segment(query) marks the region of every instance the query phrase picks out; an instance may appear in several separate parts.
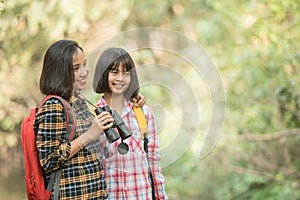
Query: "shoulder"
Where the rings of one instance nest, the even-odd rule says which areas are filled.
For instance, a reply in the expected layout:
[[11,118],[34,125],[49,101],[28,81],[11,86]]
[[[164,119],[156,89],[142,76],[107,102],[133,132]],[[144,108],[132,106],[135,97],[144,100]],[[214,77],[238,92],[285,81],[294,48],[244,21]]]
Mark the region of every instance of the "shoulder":
[[143,105],[142,110],[144,114],[148,121],[149,120],[153,120],[154,118],[154,114],[150,106],[147,105]]
[[42,108],[48,110],[46,109],[53,110],[61,110],[63,107],[63,102],[61,102],[65,100],[61,100],[55,97],[52,97],[48,99],[43,103],[44,104],[40,107]]
[[36,116],[34,124],[35,127],[38,127],[38,124],[43,123],[55,123],[62,122],[66,120],[64,116],[64,110],[63,103],[58,99],[54,97],[53,99],[52,97],[48,99],[41,105],[40,106],[37,113],[36,112]]
[[142,109],[144,113],[151,112],[152,112],[151,108],[147,105],[146,104],[142,106]]
[[60,99],[53,97],[52,97],[48,99],[41,105],[40,104],[40,108],[39,108],[37,113],[37,117],[40,117],[44,115],[50,115],[48,116],[55,115],[55,113],[60,113],[64,112],[64,109],[62,101]]

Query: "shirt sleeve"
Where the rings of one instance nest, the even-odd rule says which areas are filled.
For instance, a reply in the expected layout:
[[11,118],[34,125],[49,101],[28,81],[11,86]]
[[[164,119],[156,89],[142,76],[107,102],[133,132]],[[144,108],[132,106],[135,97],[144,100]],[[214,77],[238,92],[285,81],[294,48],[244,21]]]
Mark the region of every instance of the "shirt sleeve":
[[55,99],[49,99],[39,110],[37,114],[36,124],[37,128],[37,138],[36,143],[39,154],[39,157],[42,168],[47,172],[53,171],[61,167],[65,166],[68,159],[70,153],[71,147],[70,143],[66,139],[66,119],[63,106],[59,100]]
[[162,173],[162,171],[160,163],[161,158],[160,155],[160,151],[158,134],[153,113],[150,109],[147,109],[146,112],[144,111],[146,115],[145,115],[147,119],[148,133],[149,145],[148,143],[149,153],[149,162],[151,169],[154,184],[155,190],[156,199],[163,200],[168,199],[168,198],[165,191],[165,184],[164,177]]

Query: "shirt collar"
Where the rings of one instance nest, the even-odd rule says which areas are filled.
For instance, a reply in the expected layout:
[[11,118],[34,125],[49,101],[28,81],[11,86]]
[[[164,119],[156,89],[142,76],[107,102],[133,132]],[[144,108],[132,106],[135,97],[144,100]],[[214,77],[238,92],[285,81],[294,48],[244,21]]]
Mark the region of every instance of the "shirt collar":
[[75,108],[82,108],[83,106],[87,106],[85,100],[84,96],[81,94],[79,90],[75,90],[74,93],[74,94],[75,95],[71,96],[70,101],[69,101],[71,105]]

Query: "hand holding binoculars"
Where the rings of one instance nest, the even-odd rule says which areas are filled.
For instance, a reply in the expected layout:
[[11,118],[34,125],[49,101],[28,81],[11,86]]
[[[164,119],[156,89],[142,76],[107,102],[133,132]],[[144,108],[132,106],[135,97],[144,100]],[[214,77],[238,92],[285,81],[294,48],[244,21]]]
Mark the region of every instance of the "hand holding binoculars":
[[[97,107],[94,111],[98,116],[101,112],[105,111],[109,112],[112,116],[114,120],[113,125],[113,127],[108,129],[104,131],[107,139],[110,143],[114,142],[120,138],[121,137],[122,142],[118,145],[118,152],[121,154],[125,154],[128,152],[129,148],[127,144],[123,142],[123,139],[124,140],[132,135],[132,133],[131,132],[122,119],[116,111],[110,109],[108,105],[101,107]],[[117,128],[119,134],[113,129],[113,128]]]

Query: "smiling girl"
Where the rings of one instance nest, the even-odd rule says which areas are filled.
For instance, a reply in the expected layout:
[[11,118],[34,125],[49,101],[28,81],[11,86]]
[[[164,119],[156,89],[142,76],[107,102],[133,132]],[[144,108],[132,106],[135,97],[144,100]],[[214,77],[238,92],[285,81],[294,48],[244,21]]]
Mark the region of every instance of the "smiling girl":
[[[101,143],[103,149],[107,149],[108,152],[103,160],[108,186],[109,195],[107,199],[132,199],[139,200],[152,199],[152,192],[151,183],[148,170],[150,165],[152,174],[156,199],[167,199],[164,183],[164,178],[161,172],[159,146],[159,142],[153,114],[150,108],[145,104],[142,109],[147,121],[149,142],[148,147],[149,151],[147,160],[147,155],[144,150],[144,143],[142,139],[139,126],[133,109],[134,103],[130,102],[130,99],[138,94],[139,90],[139,83],[134,62],[128,52],[121,48],[107,48],[99,57],[95,71],[93,86],[96,93],[104,93],[98,102],[98,106],[103,106],[107,105],[118,113],[132,132],[132,136],[124,140],[120,139],[112,143],[107,142]],[[118,153],[118,147],[120,143],[126,143],[129,147],[129,151],[125,154]]]

